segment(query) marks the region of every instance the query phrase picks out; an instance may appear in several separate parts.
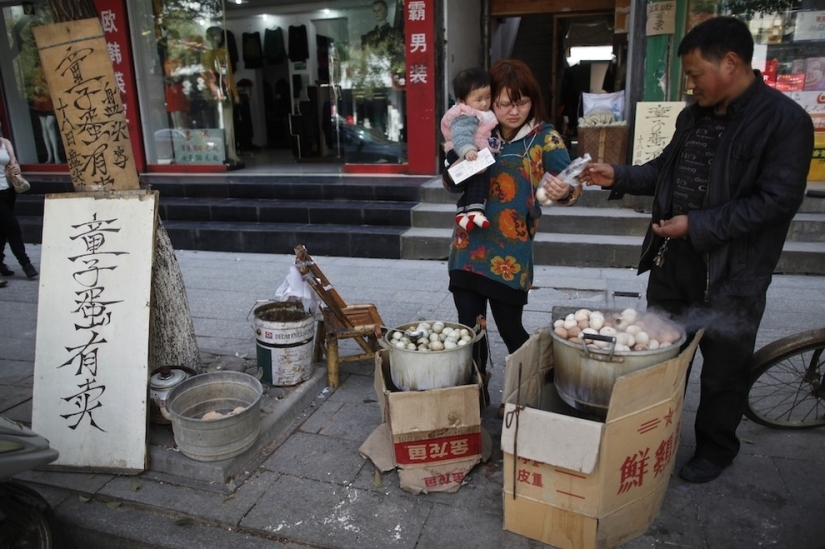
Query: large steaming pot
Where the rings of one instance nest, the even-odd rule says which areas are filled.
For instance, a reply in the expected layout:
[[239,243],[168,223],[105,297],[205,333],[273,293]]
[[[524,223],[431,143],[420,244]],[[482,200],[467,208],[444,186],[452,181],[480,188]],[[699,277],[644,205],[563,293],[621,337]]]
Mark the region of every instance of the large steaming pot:
[[681,346],[686,340],[686,333],[679,327],[680,338],[667,347],[645,351],[615,351],[615,338],[595,335],[587,337],[611,343],[608,349],[594,349],[586,345],[586,340],[579,344],[573,343],[553,333],[554,381],[559,396],[573,408],[602,418],[606,417],[615,381],[621,376],[671,359],[677,356]]

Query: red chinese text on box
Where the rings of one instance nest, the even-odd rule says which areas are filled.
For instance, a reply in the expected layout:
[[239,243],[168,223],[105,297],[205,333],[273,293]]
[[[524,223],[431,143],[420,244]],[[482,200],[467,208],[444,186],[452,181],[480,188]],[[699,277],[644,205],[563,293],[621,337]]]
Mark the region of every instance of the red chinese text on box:
[[437,486],[446,486],[460,484],[463,482],[465,475],[463,472],[453,472],[455,473],[450,473],[423,478],[426,488],[433,488]]
[[[654,448],[646,446],[626,456],[615,473],[621,477],[617,494],[624,494],[643,486],[647,478],[656,478],[667,470],[667,466],[673,461],[679,438],[679,425],[676,425],[674,431],[660,439]],[[586,475],[581,474],[554,467],[548,464],[520,457],[517,461],[516,482],[522,485],[543,488],[546,483],[542,472],[544,467],[551,467],[555,474],[565,474],[584,479]],[[660,429],[668,430],[673,425],[674,411],[671,407],[663,416],[641,422],[635,430],[641,435]],[[584,495],[568,492],[561,492],[565,495],[584,499]]]
[[398,442],[394,444],[396,463],[401,465],[428,464],[451,460],[469,458],[481,454],[481,434],[477,432],[446,437],[406,442]]

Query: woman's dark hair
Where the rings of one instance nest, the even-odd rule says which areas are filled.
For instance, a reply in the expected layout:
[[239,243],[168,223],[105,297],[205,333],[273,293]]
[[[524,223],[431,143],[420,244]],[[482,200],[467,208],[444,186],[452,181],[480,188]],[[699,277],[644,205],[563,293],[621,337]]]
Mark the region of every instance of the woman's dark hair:
[[506,89],[511,101],[516,102],[524,98],[529,98],[532,104],[528,121],[532,120],[539,123],[547,120],[543,99],[538,82],[529,67],[521,61],[515,60],[499,60],[492,67],[490,71],[491,93],[492,98],[495,102],[502,92]]
[[490,77],[486,70],[479,67],[476,67],[463,70],[452,80],[453,92],[457,101],[464,101],[471,92],[477,89],[490,86]]
[[754,43],[752,35],[747,25],[735,17],[721,16],[703,21],[691,29],[685,36],[681,42],[677,52],[680,57],[698,49],[702,58],[708,61],[717,62],[721,61],[728,52],[733,52],[744,62],[750,64],[752,60],[754,48]]

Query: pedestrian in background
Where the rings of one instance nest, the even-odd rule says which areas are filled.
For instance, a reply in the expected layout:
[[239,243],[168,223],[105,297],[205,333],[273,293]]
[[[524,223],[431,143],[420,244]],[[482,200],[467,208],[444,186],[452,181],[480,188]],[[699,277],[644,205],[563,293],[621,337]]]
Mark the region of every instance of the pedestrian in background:
[[647,292],[648,307],[666,311],[685,326],[690,340],[700,327],[706,330],[700,345],[703,358],[699,403],[695,423],[696,445],[694,454],[679,473],[688,482],[703,483],[717,478],[736,456],[740,446],[736,431],[747,403],[748,382],[757,332],[765,306],[766,292],[782,251],[789,225],[803,200],[813,147],[813,127],[810,115],[791,99],[765,84],[760,73],[750,66],[755,44],[746,24],[732,17],[717,17],[698,24],[683,38],[678,51],[694,102],[680,113],[673,138],[659,157],[639,166],[590,164],[581,177],[584,182],[611,189],[609,199],[620,199],[625,194],[654,196],[651,225],[644,240],[638,272],[650,271]]
[[[547,122],[539,86],[533,74],[524,63],[514,60],[502,60],[495,63],[489,73],[494,112],[498,121],[497,136],[502,144],[496,163],[488,167],[489,185],[485,212],[490,224],[489,228],[470,232],[456,225],[454,231],[448,263],[450,285],[460,324],[474,326],[478,316],[486,317],[488,304],[509,354],[518,349],[530,337],[523,325],[522,315],[533,279],[533,240],[541,211],[534,195],[545,173],[557,174],[571,163],[561,135]],[[554,177],[548,176],[546,190],[548,197],[566,205],[574,204],[581,192],[581,187],[574,188]],[[487,373],[488,342],[485,336],[475,345],[473,356],[483,376],[485,389],[491,376]]]
[[[16,192],[7,179],[7,175],[20,174],[20,169],[11,142],[4,137],[0,137],[0,167],[2,167],[2,174],[0,174],[0,276],[11,276],[15,273],[4,262],[4,251],[7,243],[20,264],[25,274],[29,278],[37,277],[38,273],[26,253],[20,225],[14,213],[14,208],[16,200]],[[1,288],[6,284],[0,284]]]

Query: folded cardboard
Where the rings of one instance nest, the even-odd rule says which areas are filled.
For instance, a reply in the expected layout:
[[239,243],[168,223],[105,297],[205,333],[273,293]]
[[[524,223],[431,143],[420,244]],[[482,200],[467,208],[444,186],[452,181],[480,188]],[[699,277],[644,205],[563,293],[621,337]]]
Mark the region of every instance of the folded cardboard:
[[673,467],[678,442],[687,367],[695,351],[700,335],[676,358],[622,376],[616,381],[605,422],[584,418],[560,399],[552,383],[546,383],[547,373],[553,368],[552,337],[550,329],[534,334],[523,347],[507,358],[507,370],[521,371],[521,380],[507,388],[501,445],[504,455],[504,529],[562,548],[599,548],[614,547],[644,533],[659,514]]
[[476,368],[473,384],[423,391],[400,391],[393,385],[390,373],[390,352],[385,350],[375,355],[375,390],[380,404],[382,421],[359,449],[363,457],[371,459],[378,469],[385,472],[397,468],[401,487],[414,494],[432,492],[455,492],[464,484],[466,476],[478,462],[489,458],[492,447],[491,438],[481,426],[480,405],[481,378]]

